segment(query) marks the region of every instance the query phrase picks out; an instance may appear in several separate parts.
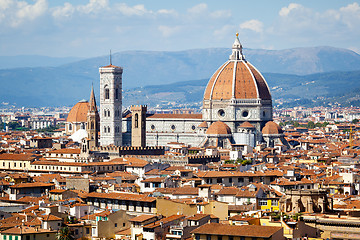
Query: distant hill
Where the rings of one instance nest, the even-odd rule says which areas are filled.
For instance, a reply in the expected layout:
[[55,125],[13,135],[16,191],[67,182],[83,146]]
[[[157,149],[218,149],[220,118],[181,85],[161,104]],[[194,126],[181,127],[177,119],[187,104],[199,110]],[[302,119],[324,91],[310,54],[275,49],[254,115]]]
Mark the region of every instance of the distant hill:
[[[184,85],[182,90],[175,93],[174,88],[178,86],[178,82],[184,82],[194,79],[204,79],[205,84],[218,67],[227,60],[232,50],[223,48],[215,48],[213,49],[199,49],[175,52],[147,51],[127,51],[113,54],[113,64],[122,66],[124,70],[123,78],[124,98],[124,103],[133,104],[140,102],[139,98],[132,99],[129,94],[134,94],[130,89],[153,85],[167,86],[171,91],[161,91],[148,100],[155,103],[170,94],[174,98],[181,98],[189,102],[194,101],[202,94],[201,85]],[[50,63],[45,67],[33,67],[5,69],[0,60],[0,102],[8,102],[23,106],[46,106],[73,105],[80,100],[89,98],[90,86],[93,81],[97,97],[99,93],[99,77],[98,68],[108,64],[108,55],[64,64],[60,66],[52,67]],[[345,77],[340,73],[329,73],[330,75],[320,75],[325,72],[343,71],[344,72],[360,70],[360,55],[350,50],[327,47],[316,47],[312,48],[301,48],[282,50],[262,50],[244,49],[245,57],[262,72],[277,73],[278,75],[267,74],[267,80],[272,89],[273,98],[294,96],[308,87],[313,86],[317,91],[312,93],[315,95],[333,92],[324,85],[311,85],[309,78],[321,79],[325,83],[329,80],[335,87],[337,79]],[[357,84],[358,78],[349,73],[346,85],[353,86]],[[336,79],[327,80],[331,75]],[[315,72],[321,74],[312,76]],[[305,95],[310,95],[309,90]],[[301,98],[305,94],[300,94]]]
[[[308,105],[313,103],[326,105],[330,102],[339,102],[344,105],[356,104],[360,104],[360,98],[356,97],[360,87],[360,71],[352,71],[350,72],[335,72],[307,75],[303,76],[295,75],[271,73],[263,73],[269,85],[272,96],[274,101],[274,105],[279,105],[278,102],[284,102],[286,106],[292,106],[300,103]],[[147,104],[151,106],[155,106],[162,103],[174,102],[175,107],[184,104],[195,107],[201,105],[203,94],[209,79],[187,81],[161,85],[155,85],[131,89],[124,91],[124,105],[135,104]],[[347,99],[347,95],[353,97]]]
[[81,60],[81,58],[75,57],[52,57],[36,55],[19,55],[17,56],[0,56],[0,69],[22,68],[23,67],[54,67]]

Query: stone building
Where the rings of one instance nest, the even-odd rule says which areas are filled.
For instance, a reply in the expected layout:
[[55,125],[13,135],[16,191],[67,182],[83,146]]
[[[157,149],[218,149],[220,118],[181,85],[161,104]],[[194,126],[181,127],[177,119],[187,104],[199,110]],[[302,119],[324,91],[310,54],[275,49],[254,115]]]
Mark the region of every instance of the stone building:
[[302,213],[300,212],[317,213],[322,213],[329,212],[332,208],[332,204],[330,199],[328,199],[326,190],[315,190],[291,190],[287,191],[285,196],[279,200],[280,211],[283,212]]

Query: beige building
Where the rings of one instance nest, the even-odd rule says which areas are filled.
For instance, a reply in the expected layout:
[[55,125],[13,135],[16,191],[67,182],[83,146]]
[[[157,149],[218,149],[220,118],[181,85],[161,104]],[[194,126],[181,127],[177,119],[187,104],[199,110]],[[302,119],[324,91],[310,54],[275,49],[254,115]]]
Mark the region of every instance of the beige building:
[[192,231],[193,236],[193,240],[246,240],[281,240],[285,239],[283,233],[283,228],[281,227],[264,226],[252,225],[228,225],[217,223],[210,223],[202,226]]
[[19,227],[15,227],[5,230],[0,233],[0,238],[3,240],[55,240],[56,238],[56,233],[57,231],[41,229],[33,227],[21,226]]
[[2,153],[4,154],[0,154],[0,170],[11,171],[17,171],[26,172],[31,169],[31,163],[40,157],[35,156],[32,154],[14,154]]
[[217,217],[221,220],[227,220],[228,214],[228,207],[227,203],[218,202],[218,201],[211,200],[207,202],[198,202],[194,199],[181,199],[173,200],[162,198],[157,198],[156,205],[157,210],[157,214],[160,214],[164,216],[169,216],[173,215],[180,214],[188,216],[194,215],[199,213],[204,214],[212,214]]

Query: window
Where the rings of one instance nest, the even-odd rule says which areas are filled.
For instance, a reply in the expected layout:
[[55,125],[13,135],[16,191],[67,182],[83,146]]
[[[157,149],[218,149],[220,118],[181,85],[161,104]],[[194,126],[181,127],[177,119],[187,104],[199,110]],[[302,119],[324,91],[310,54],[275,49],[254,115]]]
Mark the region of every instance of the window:
[[211,240],[211,235],[207,235],[206,238],[206,240]]
[[253,182],[253,177],[249,177],[249,182]]
[[75,235],[78,235],[78,229],[75,229]]
[[107,88],[105,88],[105,99],[109,99],[110,97],[109,89]]
[[117,87],[115,90],[115,98],[118,99],[119,97],[119,91]]
[[240,177],[238,178],[238,182],[244,182],[244,178]]
[[171,127],[171,131],[172,129],[173,131],[176,129],[175,125],[172,125]]
[[[50,234],[46,234],[46,237],[50,237]],[[17,240],[17,237],[14,239]]]
[[145,188],[149,188],[150,187],[150,183],[145,183]]
[[89,234],[90,233],[90,229],[88,228],[86,228],[86,234]]
[[224,117],[225,115],[225,111],[222,109],[221,108],[218,112],[218,114],[220,117]]
[[222,183],[222,178],[217,178],[217,183]]
[[196,234],[195,236],[195,240],[200,240],[200,235]]
[[232,183],[232,178],[229,178],[229,183]]
[[230,240],[234,240],[233,236],[229,236],[228,240],[229,239]]
[[218,238],[218,240],[222,240],[222,236],[218,236],[217,240]]
[[125,225],[125,221],[123,224],[123,227],[125,227],[126,223]]
[[248,111],[243,111],[242,114],[243,117],[248,117],[249,113]]
[[115,229],[117,227],[117,223],[115,223],[114,227],[115,225]]
[[73,130],[72,129],[72,124],[69,124],[69,131]]
[[3,235],[3,240],[6,240],[6,235]]
[[263,199],[259,200],[259,206],[267,206],[267,200]]
[[271,200],[271,206],[278,206],[278,200]]
[[133,127],[138,128],[138,120],[139,122],[138,117],[138,113],[136,113],[135,116],[135,126]]

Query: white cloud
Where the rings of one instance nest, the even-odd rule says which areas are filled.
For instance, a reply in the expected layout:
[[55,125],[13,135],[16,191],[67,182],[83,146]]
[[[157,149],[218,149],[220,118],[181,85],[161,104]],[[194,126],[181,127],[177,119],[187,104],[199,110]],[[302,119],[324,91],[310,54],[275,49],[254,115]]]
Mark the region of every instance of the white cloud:
[[235,34],[236,26],[232,25],[225,25],[219,29],[214,30],[213,34],[216,38],[220,39],[224,39],[229,37],[229,35],[234,34]]
[[143,4],[136,5],[132,7],[124,3],[121,3],[117,5],[117,9],[124,15],[127,16],[134,16],[132,15],[141,16],[147,14],[152,13],[152,11],[147,10]]
[[340,8],[339,13],[344,24],[346,24],[349,28],[358,30],[360,22],[360,7],[358,3],[354,2],[355,3],[350,4],[345,7]]
[[180,26],[175,26],[171,27],[162,25],[158,27],[158,29],[164,37],[169,37],[178,32],[182,29],[181,28]]
[[108,4],[108,0],[90,0],[88,4],[84,5],[79,5],[77,8],[78,11],[86,14],[93,13],[95,13],[103,10],[104,9],[108,8],[109,2]]
[[203,3],[196,5],[193,7],[188,9],[187,12],[194,15],[201,14],[207,11],[208,7],[207,8],[207,4]]
[[263,32],[263,23],[261,21],[254,19],[247,21],[240,24],[240,29],[246,29],[251,30],[255,32],[259,33]]
[[299,9],[302,9],[303,7],[302,5],[295,3],[290,3],[287,7],[283,7],[279,12],[279,15],[283,17],[289,15],[291,11]]
[[8,26],[17,27],[26,22],[32,21],[36,19],[45,14],[48,8],[47,0],[38,0],[33,3],[35,4],[30,4],[24,1],[18,1],[0,0],[0,22],[6,22]]
[[171,9],[161,9],[157,11],[158,14],[171,15],[178,15],[178,14],[175,10]]
[[212,12],[210,15],[211,17],[216,18],[228,18],[232,16],[231,11],[229,10],[219,10]]
[[64,6],[55,7],[53,10],[52,15],[52,16],[57,19],[67,18],[71,17],[74,13],[75,11],[75,7],[71,4],[65,1]]

